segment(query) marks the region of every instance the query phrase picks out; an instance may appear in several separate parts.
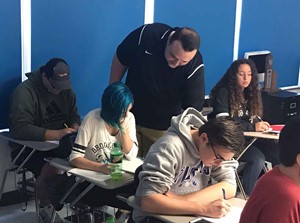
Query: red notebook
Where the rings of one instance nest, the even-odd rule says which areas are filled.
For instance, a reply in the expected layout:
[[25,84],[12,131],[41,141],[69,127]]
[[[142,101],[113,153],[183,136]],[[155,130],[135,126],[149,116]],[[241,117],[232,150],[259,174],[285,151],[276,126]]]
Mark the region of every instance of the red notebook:
[[270,126],[269,130],[265,131],[271,133],[275,133],[279,134],[281,130],[282,130],[285,125],[283,124],[279,124],[275,125],[270,125]]

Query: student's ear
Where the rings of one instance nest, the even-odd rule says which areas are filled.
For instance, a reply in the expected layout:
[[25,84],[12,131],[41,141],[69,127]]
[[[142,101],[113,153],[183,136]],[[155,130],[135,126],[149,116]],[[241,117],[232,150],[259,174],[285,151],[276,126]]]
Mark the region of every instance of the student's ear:
[[296,161],[299,167],[300,167],[300,155],[299,153],[296,157]]
[[202,134],[198,137],[200,137],[200,141],[203,143],[208,143],[209,139],[208,141],[208,135],[205,133],[200,133]]

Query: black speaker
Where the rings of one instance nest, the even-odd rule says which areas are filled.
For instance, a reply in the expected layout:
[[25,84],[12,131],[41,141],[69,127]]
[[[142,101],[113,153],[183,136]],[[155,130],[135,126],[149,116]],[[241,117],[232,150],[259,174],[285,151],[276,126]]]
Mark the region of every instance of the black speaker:
[[272,78],[273,70],[273,58],[271,53],[270,53],[266,55],[265,59],[265,63],[264,70],[265,68],[264,81],[264,90],[266,91],[270,91],[272,87],[272,83],[273,77]]
[[273,92],[272,93],[268,92],[262,92],[263,105],[264,109],[263,116],[263,120],[267,121],[271,124],[284,124],[290,119],[298,117],[300,113],[300,95],[299,93],[291,92],[284,90],[281,91]]

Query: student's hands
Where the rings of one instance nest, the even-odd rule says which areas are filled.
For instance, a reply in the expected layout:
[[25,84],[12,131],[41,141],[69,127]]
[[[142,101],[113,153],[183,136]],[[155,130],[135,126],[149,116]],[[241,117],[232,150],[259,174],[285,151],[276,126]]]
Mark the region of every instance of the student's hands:
[[231,207],[230,203],[226,200],[222,199],[218,199],[218,200],[213,201],[205,205],[205,210],[199,215],[204,215],[209,217],[220,218],[227,215],[228,212],[230,211]]
[[123,134],[124,132],[126,134],[128,131],[128,119],[126,116],[124,119],[123,117],[120,121],[120,124],[123,130]]
[[46,130],[45,135],[45,140],[59,140],[64,136],[70,133],[77,132],[75,129],[71,128],[62,128],[64,129],[56,130]]
[[110,169],[110,165],[108,163],[106,164],[100,164],[99,168],[99,172],[101,172],[101,173],[109,175],[111,171]]
[[258,132],[263,132],[269,129],[270,128],[270,124],[268,122],[262,121],[260,122],[255,123],[255,131]]

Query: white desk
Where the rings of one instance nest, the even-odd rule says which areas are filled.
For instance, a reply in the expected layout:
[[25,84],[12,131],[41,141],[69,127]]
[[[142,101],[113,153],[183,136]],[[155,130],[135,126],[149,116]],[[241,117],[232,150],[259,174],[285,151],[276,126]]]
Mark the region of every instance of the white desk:
[[[98,186],[105,189],[114,189],[119,188],[123,186],[129,185],[130,183],[134,182],[134,174],[129,172],[136,169],[140,165],[142,161],[138,160],[129,161],[124,159],[125,166],[128,172],[124,172],[122,178],[119,180],[112,180],[110,176],[99,172],[77,168],[72,167],[68,161],[58,158],[54,158],[49,161],[50,165],[76,176],[80,179],[71,187],[61,199],[60,203],[64,203],[65,200],[68,196],[81,182],[85,181],[91,184],[74,199],[70,204],[71,207],[77,202],[89,191],[95,186]],[[132,166],[129,168],[131,162]]]
[[[232,206],[232,212],[229,212],[228,215],[222,218],[216,219],[203,217],[203,219],[205,219],[211,222],[228,223],[238,223],[240,218],[240,215],[244,206],[245,206],[246,202],[245,200],[237,198],[228,199]],[[197,218],[198,217],[192,216],[181,216],[171,215],[153,214],[149,214],[152,216],[165,222],[170,223],[188,223],[193,220]]]
[[244,136],[256,138],[263,138],[267,139],[278,140],[279,138],[279,134],[270,133],[266,132],[244,132]]
[[254,142],[259,138],[269,139],[274,140],[278,140],[279,138],[279,134],[270,133],[266,132],[244,132],[244,136],[249,137],[251,137],[252,138],[248,145],[246,147],[243,151],[243,152],[239,154],[239,156],[235,159],[237,160],[241,159],[240,158]]
[[34,153],[36,151],[48,151],[52,149],[54,149],[58,147],[58,141],[34,141],[20,140],[14,139],[8,131],[2,131],[4,132],[0,132],[0,138],[6,140],[14,142],[19,144],[23,146],[19,153],[17,155],[12,161],[10,166],[6,168],[4,174],[0,191],[0,199],[1,199],[3,192],[8,172],[14,170],[15,168],[15,164],[17,160],[21,155],[24,151],[30,149],[31,151],[24,161],[17,167],[16,172],[19,172]]
[[121,180],[112,180],[110,176],[111,175],[107,175],[100,172],[78,168],[72,167],[69,162],[63,159],[59,158],[54,158],[49,161],[50,165],[69,173],[78,177],[79,178],[94,184],[105,189],[115,189],[129,184],[133,182],[134,178],[134,175],[126,172],[124,172]]

